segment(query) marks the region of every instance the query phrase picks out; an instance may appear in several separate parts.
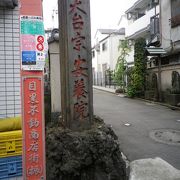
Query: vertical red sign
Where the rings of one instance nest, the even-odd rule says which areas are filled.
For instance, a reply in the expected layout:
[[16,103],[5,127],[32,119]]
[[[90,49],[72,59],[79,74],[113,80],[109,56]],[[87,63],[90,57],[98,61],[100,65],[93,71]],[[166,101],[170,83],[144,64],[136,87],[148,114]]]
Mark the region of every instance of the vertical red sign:
[[26,180],[44,180],[46,179],[45,172],[45,151],[44,118],[44,113],[43,108],[44,110],[43,94],[44,96],[43,89],[43,81],[42,76],[28,76],[28,75],[22,77],[22,91],[23,97],[22,97],[23,117],[23,154],[23,161],[24,173],[23,179]]

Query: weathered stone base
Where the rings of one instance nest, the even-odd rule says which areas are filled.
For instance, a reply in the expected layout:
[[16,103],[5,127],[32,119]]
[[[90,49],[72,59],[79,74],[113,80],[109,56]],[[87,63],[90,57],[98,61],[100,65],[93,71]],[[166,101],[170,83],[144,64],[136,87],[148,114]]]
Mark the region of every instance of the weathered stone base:
[[47,179],[50,180],[126,180],[126,169],[125,162],[123,161],[117,140],[117,137],[114,133],[111,128],[106,125],[101,121],[95,117],[95,121],[93,127],[89,130],[84,131],[80,132],[73,132],[68,129],[64,129],[61,127],[57,127],[57,124],[55,124],[56,127],[47,128],[46,137],[47,169]]
[[180,94],[167,94],[166,100],[167,102],[168,103],[173,106],[177,106],[178,104],[179,102],[180,104]]
[[145,92],[145,99],[154,101],[158,101],[158,92],[153,90],[148,90],[146,91]]

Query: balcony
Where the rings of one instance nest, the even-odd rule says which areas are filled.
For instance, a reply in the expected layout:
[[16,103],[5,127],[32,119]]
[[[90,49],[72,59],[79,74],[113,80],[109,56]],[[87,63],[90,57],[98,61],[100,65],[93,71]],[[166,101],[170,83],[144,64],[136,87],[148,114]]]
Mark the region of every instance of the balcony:
[[[154,8],[148,11],[145,12],[147,13],[143,16],[139,18],[130,24],[128,26],[126,30],[126,36],[129,38],[135,39],[141,36],[148,31],[149,31],[150,25],[151,16],[152,18],[155,14],[155,10]],[[159,13],[159,4],[156,8],[156,13]]]

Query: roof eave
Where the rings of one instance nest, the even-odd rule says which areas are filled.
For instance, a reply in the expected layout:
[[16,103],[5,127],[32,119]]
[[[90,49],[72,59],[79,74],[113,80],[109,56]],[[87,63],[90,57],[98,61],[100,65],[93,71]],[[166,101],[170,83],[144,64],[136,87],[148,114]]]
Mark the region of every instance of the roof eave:
[[124,12],[127,14],[135,11],[136,8],[139,8],[137,7],[145,1],[143,0],[139,0],[137,1],[132,5],[134,6],[132,6],[126,11]]
[[140,34],[144,33],[149,31],[150,27],[150,25],[149,25],[144,28],[140,30],[129,36],[127,36],[127,39],[137,39],[138,36],[140,36]]

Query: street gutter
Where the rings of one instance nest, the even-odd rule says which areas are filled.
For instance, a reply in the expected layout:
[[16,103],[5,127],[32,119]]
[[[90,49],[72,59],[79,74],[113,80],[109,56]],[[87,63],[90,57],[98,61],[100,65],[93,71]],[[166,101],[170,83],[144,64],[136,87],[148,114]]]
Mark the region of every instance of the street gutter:
[[[173,110],[177,110],[180,111],[180,107],[170,105],[170,104],[159,102],[148,100],[142,98],[138,98],[137,97],[133,98],[129,98],[131,99],[135,99],[150,103],[152,103],[164,106],[169,108]],[[93,86],[93,88],[99,90],[107,92],[114,94],[118,94],[117,95],[119,94],[115,92],[115,89],[106,88],[106,87],[97,86]],[[128,98],[130,97],[126,96],[124,96]]]
[[136,99],[147,102],[156,104],[164,106],[169,108],[173,110],[179,110],[180,112],[180,107],[170,105],[170,104],[159,102],[148,100],[141,98],[134,98]]

